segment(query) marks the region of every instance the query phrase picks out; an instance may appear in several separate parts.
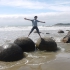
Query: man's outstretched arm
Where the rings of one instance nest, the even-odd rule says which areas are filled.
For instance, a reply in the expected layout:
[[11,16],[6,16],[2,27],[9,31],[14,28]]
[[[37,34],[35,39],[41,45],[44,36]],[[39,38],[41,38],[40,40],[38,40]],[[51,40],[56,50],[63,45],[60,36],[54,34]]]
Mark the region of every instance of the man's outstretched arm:
[[30,19],[25,18],[23,19],[33,21]]
[[44,23],[46,22],[41,21],[37,21],[39,22]]

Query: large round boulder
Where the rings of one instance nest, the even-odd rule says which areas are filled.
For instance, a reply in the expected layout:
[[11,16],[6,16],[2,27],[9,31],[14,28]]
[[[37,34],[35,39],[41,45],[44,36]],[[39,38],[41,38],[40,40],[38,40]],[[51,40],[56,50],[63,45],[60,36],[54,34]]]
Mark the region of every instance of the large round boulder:
[[70,30],[68,33],[62,40],[64,43],[70,43]]
[[58,33],[64,33],[64,31],[63,30],[59,30]]
[[0,61],[16,61],[22,59],[24,55],[23,56],[23,52],[21,48],[17,45],[13,43],[9,43],[7,44],[6,44],[2,46],[0,46]]
[[18,38],[13,42],[22,48],[23,52],[28,52],[35,51],[35,44],[30,38],[26,37],[22,37]]
[[53,51],[57,51],[57,45],[55,41],[51,38],[40,38],[42,39],[38,39],[36,43],[36,47],[40,50]]

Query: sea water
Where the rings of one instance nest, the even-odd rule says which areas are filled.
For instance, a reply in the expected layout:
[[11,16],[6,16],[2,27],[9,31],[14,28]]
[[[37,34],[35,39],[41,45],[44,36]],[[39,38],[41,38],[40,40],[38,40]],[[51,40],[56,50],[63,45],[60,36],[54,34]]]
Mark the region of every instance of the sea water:
[[[59,70],[58,68],[60,68],[60,70],[65,70],[66,69],[61,66],[60,65],[64,63],[64,65],[70,64],[69,62],[70,58],[69,56],[70,54],[70,44],[65,44],[61,42],[61,39],[69,32],[65,30],[70,30],[70,27],[60,26],[62,27],[56,26],[40,26],[38,27],[41,33],[41,37],[50,37],[54,39],[57,44],[57,45],[61,50],[57,52],[53,52],[37,51],[31,52],[29,53],[25,52],[26,56],[26,58],[24,58],[21,60],[13,62],[4,62],[0,61],[0,70],[57,70],[55,69]],[[19,37],[27,37],[32,27],[33,26],[6,26],[4,27],[0,27],[0,46],[6,43],[13,43],[15,39],[17,39]],[[40,38],[38,34],[33,32],[29,37],[31,39],[35,42],[37,42],[38,38]],[[58,30],[62,30],[65,32],[63,33],[58,33]],[[68,66],[68,69],[70,69],[70,66]]]
[[[0,42],[1,44],[7,42],[14,41],[16,38],[21,37],[27,37],[32,27],[33,26],[6,26],[4,27],[0,27]],[[65,27],[51,26],[40,26],[38,27],[41,33],[41,36],[44,37],[49,37],[47,36],[52,37],[57,39],[54,39],[58,41],[56,42],[59,42],[61,37],[62,39],[63,37],[63,36],[67,34],[68,31],[65,31],[70,29],[70,27]],[[30,36],[31,39],[33,39],[33,41],[36,41],[37,38],[39,38],[38,34],[34,33],[33,32]],[[58,30],[62,30],[66,33],[60,34],[58,33]],[[45,33],[50,33],[48,34]]]

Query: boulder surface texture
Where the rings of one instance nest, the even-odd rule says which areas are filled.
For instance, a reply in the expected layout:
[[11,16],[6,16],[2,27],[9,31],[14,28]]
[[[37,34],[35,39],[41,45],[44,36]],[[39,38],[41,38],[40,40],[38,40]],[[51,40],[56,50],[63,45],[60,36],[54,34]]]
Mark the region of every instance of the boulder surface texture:
[[40,50],[53,51],[57,51],[57,45],[55,41],[51,38],[40,38],[42,39],[38,39],[38,41],[36,43],[36,47]]
[[2,45],[4,46],[0,46],[0,61],[10,61],[8,62],[12,61],[16,61],[19,60],[23,58],[23,52],[21,48],[17,45],[13,43],[9,43],[7,44]]
[[22,38],[18,38],[13,42],[22,48],[23,52],[28,52],[35,51],[35,44],[30,38],[26,37],[20,37]]

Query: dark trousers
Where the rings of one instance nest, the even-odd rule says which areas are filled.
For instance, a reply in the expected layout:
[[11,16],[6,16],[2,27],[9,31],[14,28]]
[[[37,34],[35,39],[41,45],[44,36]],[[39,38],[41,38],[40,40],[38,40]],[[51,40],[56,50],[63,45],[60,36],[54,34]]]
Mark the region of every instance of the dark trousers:
[[33,26],[33,27],[30,32],[31,34],[33,30],[36,29],[38,34],[39,34],[39,30],[37,26]]
[[33,26],[33,27],[30,32],[28,36],[31,34],[34,29],[36,29],[38,34],[39,34],[40,38],[41,38],[39,30],[37,26]]

